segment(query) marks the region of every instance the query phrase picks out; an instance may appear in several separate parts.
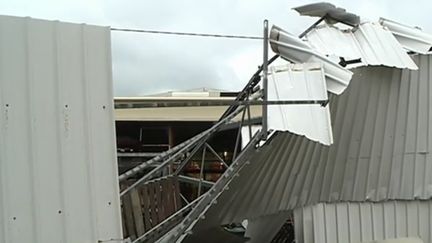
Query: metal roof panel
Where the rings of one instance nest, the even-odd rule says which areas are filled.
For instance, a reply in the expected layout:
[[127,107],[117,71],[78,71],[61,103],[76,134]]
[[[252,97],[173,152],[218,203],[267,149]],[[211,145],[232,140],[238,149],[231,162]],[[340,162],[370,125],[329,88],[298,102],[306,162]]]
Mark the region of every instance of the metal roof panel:
[[329,17],[334,20],[337,21],[354,26],[360,24],[360,17],[352,13],[347,12],[345,9],[337,7],[331,3],[325,2],[317,2],[319,3],[314,3],[292,8],[302,15],[316,17],[325,17],[323,16]]
[[308,43],[289,33],[276,26],[273,26],[270,33],[270,44],[273,51],[279,54],[284,58],[297,63],[304,63],[308,62],[313,63],[321,63],[324,69],[327,85],[327,89],[331,92],[337,94],[341,94],[348,85],[353,73],[311,48],[312,47]]
[[432,50],[432,35],[424,32],[420,29],[415,27],[411,27],[394,21],[383,18],[380,18],[379,22],[384,26],[390,30],[396,38],[407,50],[422,54],[426,54]]
[[358,27],[351,30],[342,30],[334,26],[324,24],[313,29],[307,34],[305,38],[310,44],[314,48],[324,55],[337,56],[346,60],[361,59],[360,64],[348,65],[348,67],[354,67],[371,65],[374,66],[385,66],[401,68],[406,68],[416,70],[417,66],[406,52],[403,47],[393,35],[393,34],[378,23],[371,23],[367,22],[359,25]]
[[[302,64],[290,64],[279,66],[271,66],[270,70],[268,90],[268,100],[327,100],[327,90],[324,72],[320,63],[304,63]],[[289,131],[300,135],[304,135],[311,140],[318,141],[326,145],[330,145],[333,141],[331,124],[329,106],[323,107],[318,104],[313,105],[272,105],[268,107],[268,123],[269,129],[280,131]]]

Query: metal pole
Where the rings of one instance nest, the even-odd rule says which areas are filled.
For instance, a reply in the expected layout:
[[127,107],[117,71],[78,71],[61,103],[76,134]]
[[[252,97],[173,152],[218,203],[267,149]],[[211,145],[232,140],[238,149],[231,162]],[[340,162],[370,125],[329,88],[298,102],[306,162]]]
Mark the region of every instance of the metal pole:
[[198,198],[201,195],[202,185],[204,174],[205,157],[206,153],[206,148],[208,147],[204,146],[203,145],[202,159],[200,169],[200,178],[198,188]]
[[303,32],[299,35],[299,37],[300,39],[307,35],[307,33],[308,33],[324,20],[327,18],[327,15],[323,15],[325,16],[322,16],[319,20],[314,23]]
[[264,103],[262,107],[262,127],[263,139],[265,140],[267,137],[268,124],[267,119],[268,110],[267,112],[267,106],[265,103],[268,99],[268,20],[264,20],[264,29],[263,33],[264,37],[263,40],[263,95],[262,100],[263,98]]
[[210,145],[211,144],[206,143],[205,146],[207,146],[207,147],[218,159],[222,164],[223,162],[223,164],[227,169],[229,166],[227,164],[219,155]]
[[[241,129],[243,125],[244,120],[246,111],[246,109],[244,109],[242,115],[242,117],[237,130],[237,133],[235,145],[233,153],[232,161],[234,161],[236,157],[238,149],[238,148],[240,141],[241,133]],[[241,146],[240,149],[241,151]]]
[[[247,107],[248,123],[247,122],[249,133],[249,140],[252,139],[252,126],[250,122],[251,121],[251,117],[250,106],[248,103]],[[249,101],[249,97],[247,97],[247,101]]]

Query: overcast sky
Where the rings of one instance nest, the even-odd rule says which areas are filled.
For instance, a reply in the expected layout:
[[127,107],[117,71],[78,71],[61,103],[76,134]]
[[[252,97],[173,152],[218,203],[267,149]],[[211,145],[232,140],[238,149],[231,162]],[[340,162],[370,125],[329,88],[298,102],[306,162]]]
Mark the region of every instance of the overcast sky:
[[[215,33],[239,35],[262,35],[262,20],[266,19],[292,33],[298,34],[317,19],[300,16],[290,8],[317,1],[283,0],[220,0],[216,1],[194,0],[133,0],[125,1],[103,0],[75,0],[71,1],[53,0],[0,0],[0,14],[31,17],[72,22],[107,25],[114,27],[174,31]],[[231,90],[241,89],[262,60],[262,43],[258,40],[247,40],[189,37],[119,32],[112,32],[112,45],[114,88],[116,96],[137,96],[171,90],[177,90],[204,87]],[[432,32],[432,18],[430,14],[432,7],[430,0],[405,1],[399,0],[339,0],[330,2],[366,19],[376,21],[380,16],[422,28],[426,31]]]

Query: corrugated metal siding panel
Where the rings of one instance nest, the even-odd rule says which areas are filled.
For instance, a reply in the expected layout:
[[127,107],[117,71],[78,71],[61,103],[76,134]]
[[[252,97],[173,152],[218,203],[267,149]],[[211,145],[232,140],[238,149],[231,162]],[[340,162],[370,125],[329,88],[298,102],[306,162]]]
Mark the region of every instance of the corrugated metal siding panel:
[[333,96],[330,103],[334,136],[334,144],[329,147],[310,141],[306,138],[288,133],[278,133],[264,146],[251,155],[250,164],[242,169],[239,176],[231,182],[229,190],[222,194],[218,200],[218,204],[209,209],[206,219],[197,225],[197,229],[221,223],[237,222],[247,218],[253,218],[320,202],[351,201],[369,201],[427,199],[432,198],[432,157],[430,153],[432,144],[432,101],[430,97],[432,93],[431,76],[432,72],[432,56],[419,56],[415,58],[420,68],[419,72],[382,67],[356,68],[354,77],[346,91],[340,96]]
[[365,242],[406,237],[417,237],[423,240],[424,243],[432,243],[432,237],[431,233],[432,225],[432,201],[392,201],[376,203],[368,202],[356,203],[358,202],[348,202],[329,204],[323,203],[294,210],[294,215],[296,242],[301,243],[352,243]]
[[[324,71],[321,64],[317,63],[304,63],[302,64],[290,64],[270,67],[271,75],[269,76],[268,89],[268,100],[272,101],[289,100],[328,100]],[[268,107],[268,128],[277,131],[289,131],[296,134],[303,135],[312,140],[329,146],[333,141],[329,106],[323,107],[319,104],[313,105],[272,105]]]
[[[363,23],[352,30],[341,30],[335,27],[327,25],[322,25],[309,32],[306,37],[307,41],[315,48],[323,54],[328,55],[334,55],[339,57],[343,57],[348,60],[361,58],[362,65],[386,66],[402,68],[417,69],[417,67],[406,51],[393,35],[393,34],[378,23]],[[360,64],[354,64],[357,66]]]
[[113,112],[113,101],[109,28],[4,16],[0,16],[0,126],[0,196],[0,241],[5,243],[24,242],[46,243],[55,242],[96,242],[103,240],[122,238],[119,205]]

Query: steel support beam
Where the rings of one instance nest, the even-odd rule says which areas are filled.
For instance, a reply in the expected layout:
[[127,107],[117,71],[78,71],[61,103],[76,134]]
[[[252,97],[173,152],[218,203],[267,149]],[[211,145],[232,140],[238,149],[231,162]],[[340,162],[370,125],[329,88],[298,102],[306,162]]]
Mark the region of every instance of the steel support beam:
[[237,158],[214,185],[210,190],[203,194],[202,198],[191,211],[183,220],[179,225],[169,232],[162,238],[156,241],[162,243],[169,243],[176,242],[184,238],[185,234],[187,233],[206,211],[209,207],[219,196],[232,180],[235,175],[239,173],[244,166],[249,160],[247,158],[250,152],[254,151],[256,144],[262,139],[260,134],[255,135],[251,141],[239,155]]

